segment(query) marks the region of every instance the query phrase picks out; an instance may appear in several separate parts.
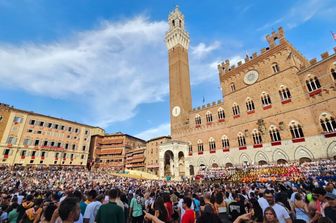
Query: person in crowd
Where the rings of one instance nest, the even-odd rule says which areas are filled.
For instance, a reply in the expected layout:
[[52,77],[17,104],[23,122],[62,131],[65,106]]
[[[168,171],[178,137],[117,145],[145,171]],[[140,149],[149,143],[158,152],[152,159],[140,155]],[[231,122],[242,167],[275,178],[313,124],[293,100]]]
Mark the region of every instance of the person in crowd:
[[168,220],[168,213],[166,207],[165,207],[163,198],[160,196],[158,196],[155,201],[154,204],[155,216],[159,219],[165,222],[169,221]]
[[137,190],[135,195],[132,199],[130,205],[130,211],[129,218],[132,219],[132,223],[142,223],[144,218],[143,211],[144,202],[144,198],[140,195],[142,195],[140,190]]
[[272,207],[267,207],[264,212],[263,223],[279,223],[276,213]]
[[296,192],[295,195],[295,199],[293,205],[295,213],[295,216],[297,220],[302,220],[308,222],[310,221],[308,205],[307,204],[303,199],[302,196],[302,194],[298,192]]
[[19,216],[18,209],[18,205],[19,207],[18,203],[13,203],[11,206],[11,211],[9,211],[8,216],[8,222],[11,223],[15,223],[17,222],[18,214]]
[[171,201],[170,194],[168,192],[164,192],[162,196],[163,196],[164,204],[165,207],[167,211],[167,222],[172,222],[173,220],[173,216],[174,212],[173,207],[173,202]]
[[38,223],[40,220],[42,213],[43,210],[42,206],[43,200],[41,199],[36,199],[34,202],[34,206],[26,210],[20,222],[21,223]]
[[324,209],[325,217],[329,218],[332,222],[336,222],[336,195],[332,193],[326,193],[325,198],[327,202],[327,204]]
[[272,207],[274,210],[276,214],[277,218],[279,222],[280,223],[292,223],[292,221],[290,217],[288,212],[285,207],[277,203],[275,203],[275,198],[273,192],[270,190],[266,190],[264,194],[265,198],[268,202],[270,207]]
[[239,216],[245,214],[246,212],[245,207],[241,200],[241,196],[238,195],[240,194],[234,193],[233,192],[232,196],[234,200],[234,201],[229,204],[228,207],[228,211],[231,221],[235,221]]
[[183,208],[185,212],[184,213],[182,218],[181,219],[181,223],[195,223],[195,213],[193,209],[191,209],[192,201],[193,200],[189,197],[184,197],[183,200]]
[[[79,220],[80,215],[81,211],[80,206],[78,199],[79,198],[71,197],[67,197],[61,202],[59,207],[58,210],[58,215],[62,221],[62,223],[73,223]],[[57,211],[54,212],[57,213]]]
[[98,210],[96,217],[96,222],[99,223],[103,223],[118,222],[123,223],[124,221],[124,215],[123,211],[121,207],[117,205],[116,200],[118,195],[118,191],[116,189],[112,189],[109,193],[109,197],[110,201],[106,204],[101,205],[99,209]]
[[[179,215],[180,217],[180,221],[182,220],[183,216],[185,213],[185,209],[183,207],[184,198],[188,197],[189,198],[191,199],[191,194],[187,189],[184,193],[184,197],[181,195],[180,199],[177,206],[178,208]],[[190,209],[194,210],[194,206],[192,201],[190,208]],[[210,200],[210,197],[209,198]]]
[[225,202],[223,193],[220,191],[216,194],[215,201],[214,205],[215,213],[217,213],[222,223],[223,222],[227,222],[229,219],[227,211],[227,203]]
[[198,218],[199,217],[201,212],[201,208],[200,201],[198,197],[194,192],[192,195],[192,199],[194,207],[195,215],[196,213],[196,218]]
[[84,223],[94,223],[97,213],[99,209],[102,204],[100,201],[96,200],[98,194],[96,190],[90,190],[88,193],[88,199],[89,203],[86,207],[83,218],[84,218]]
[[47,201],[45,203],[44,201],[43,208],[43,213],[41,219],[41,223],[50,223],[51,220],[54,212],[57,208],[56,203]]

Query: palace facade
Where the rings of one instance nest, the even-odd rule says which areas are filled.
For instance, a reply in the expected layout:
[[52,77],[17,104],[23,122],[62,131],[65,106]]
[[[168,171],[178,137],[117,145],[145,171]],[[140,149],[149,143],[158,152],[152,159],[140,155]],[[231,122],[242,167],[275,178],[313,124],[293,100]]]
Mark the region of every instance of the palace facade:
[[[181,148],[175,151],[167,146],[160,148],[161,176],[164,176],[169,160],[173,161],[176,172],[182,168],[176,166],[184,165],[185,171],[192,174],[202,166],[213,167],[229,166],[246,163],[252,164],[283,163],[290,161],[298,161],[303,162],[323,158],[336,158],[336,54],[336,47],[331,55],[327,52],[321,54],[321,59],[308,60],[286,39],[285,32],[281,27],[265,37],[269,45],[258,53],[254,53],[236,64],[232,64],[229,59],[218,65],[218,73],[223,99],[196,108],[192,108],[188,54],[189,36],[185,29],[184,22],[184,17],[177,7],[168,17],[169,30],[166,34],[166,43],[168,50],[170,91],[171,127],[172,140],[179,144]],[[180,152],[182,152],[185,163],[180,162]],[[187,145],[187,154],[184,152]]]
[[58,165],[85,166],[87,165],[91,135],[104,134],[104,130],[98,127],[91,126],[78,123],[71,121],[22,110],[13,107],[6,104],[0,104],[0,164],[11,165]]
[[124,133],[119,132],[114,134],[98,135],[92,136],[92,141],[90,147],[90,158],[95,161],[95,168],[108,168],[112,170],[125,170],[126,168],[130,169],[145,170],[145,158],[144,154],[146,143],[146,141]]

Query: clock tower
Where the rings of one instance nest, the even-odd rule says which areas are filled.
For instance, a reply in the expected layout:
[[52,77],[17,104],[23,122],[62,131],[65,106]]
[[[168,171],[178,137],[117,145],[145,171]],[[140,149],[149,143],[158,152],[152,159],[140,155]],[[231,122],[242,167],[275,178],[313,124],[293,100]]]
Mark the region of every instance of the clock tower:
[[170,102],[170,109],[171,131],[172,138],[174,138],[174,135],[180,130],[186,129],[189,124],[189,113],[192,108],[192,103],[190,85],[189,64],[188,60],[189,34],[185,31],[184,22],[184,17],[177,6],[174,11],[171,12],[168,18],[169,29],[165,37],[166,45],[168,49],[169,69]]

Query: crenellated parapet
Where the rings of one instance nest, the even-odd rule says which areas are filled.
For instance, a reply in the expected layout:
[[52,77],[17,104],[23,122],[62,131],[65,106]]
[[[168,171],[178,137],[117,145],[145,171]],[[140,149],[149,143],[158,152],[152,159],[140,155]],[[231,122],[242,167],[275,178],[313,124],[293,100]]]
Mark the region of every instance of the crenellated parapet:
[[197,111],[208,110],[218,106],[218,105],[222,105],[224,103],[223,100],[218,100],[210,103],[208,103],[205,105],[199,106],[192,109],[192,111]]

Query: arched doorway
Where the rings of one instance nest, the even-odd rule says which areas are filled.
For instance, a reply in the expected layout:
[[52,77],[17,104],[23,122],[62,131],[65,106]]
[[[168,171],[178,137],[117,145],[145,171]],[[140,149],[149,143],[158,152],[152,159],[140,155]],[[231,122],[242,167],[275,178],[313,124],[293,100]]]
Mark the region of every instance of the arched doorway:
[[178,159],[179,171],[179,175],[181,176],[185,176],[185,159],[184,154],[183,152],[179,152],[178,155]]
[[307,162],[311,162],[312,160],[310,158],[306,157],[303,157],[299,159],[300,164]]
[[268,163],[264,160],[260,160],[258,163],[258,165],[267,165]]
[[190,174],[192,177],[195,173],[194,170],[194,166],[192,165],[189,166]]
[[164,153],[164,176],[171,176],[173,175],[174,161],[173,163],[174,159],[174,156],[172,151],[168,150]]
[[213,163],[212,166],[212,168],[218,168],[219,167],[217,163]]
[[231,163],[226,163],[225,166],[226,168],[231,167],[233,167],[233,164]]
[[287,160],[283,159],[278,159],[277,162],[277,164],[287,164]]

